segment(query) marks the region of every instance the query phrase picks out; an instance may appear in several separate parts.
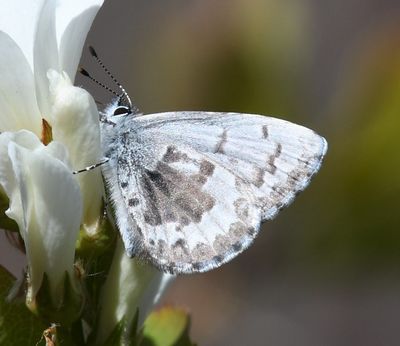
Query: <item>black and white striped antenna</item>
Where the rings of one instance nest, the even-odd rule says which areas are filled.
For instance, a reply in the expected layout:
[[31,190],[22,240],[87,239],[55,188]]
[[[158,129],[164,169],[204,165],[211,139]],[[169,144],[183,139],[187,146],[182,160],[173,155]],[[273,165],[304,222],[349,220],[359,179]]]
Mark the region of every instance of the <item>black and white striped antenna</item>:
[[[89,50],[92,56],[97,62],[99,65],[106,73],[118,87],[121,90],[122,94],[117,96],[121,98],[124,97],[128,102],[130,109],[134,108],[131,100],[128,94],[124,88],[123,87],[112,74],[107,68],[102,61],[98,56],[96,52],[92,46],[89,46]],[[95,81],[92,77],[91,80]],[[99,81],[97,84],[101,85],[100,84]]]
[[81,67],[80,66],[78,71],[84,76],[88,78],[95,83],[100,86],[114,95],[118,97],[121,97],[121,95],[117,93],[113,90],[93,77],[89,74],[89,72]]

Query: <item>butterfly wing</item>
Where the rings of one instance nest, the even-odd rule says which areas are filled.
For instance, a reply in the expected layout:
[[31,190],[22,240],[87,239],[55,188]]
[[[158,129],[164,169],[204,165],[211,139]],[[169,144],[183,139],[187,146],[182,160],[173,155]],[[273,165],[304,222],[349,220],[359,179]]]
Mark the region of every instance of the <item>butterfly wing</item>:
[[236,256],[251,244],[258,232],[262,221],[272,219],[280,209],[289,204],[297,194],[307,186],[312,176],[318,171],[327,148],[326,140],[307,128],[286,121],[264,116],[230,113],[178,112],[156,114],[127,119],[121,130],[115,131],[116,150],[109,146],[110,166],[104,173],[112,194],[119,226],[128,254],[145,258],[162,270],[177,273],[205,272],[219,266]]

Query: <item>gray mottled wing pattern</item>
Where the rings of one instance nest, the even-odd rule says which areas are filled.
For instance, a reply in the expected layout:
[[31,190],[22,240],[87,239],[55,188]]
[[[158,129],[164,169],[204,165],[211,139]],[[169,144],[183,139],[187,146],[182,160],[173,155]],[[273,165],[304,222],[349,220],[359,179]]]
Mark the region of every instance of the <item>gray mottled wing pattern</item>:
[[113,192],[122,203],[114,202],[120,229],[128,254],[145,258],[162,270],[177,273],[203,272],[219,266],[233,258],[251,244],[257,234],[262,221],[273,218],[279,210],[289,204],[297,194],[307,186],[311,178],[318,170],[327,148],[326,141],[309,129],[281,120],[264,116],[229,113],[179,112],[156,114],[127,119],[115,133],[116,147],[109,146],[110,167],[105,172],[106,179]]

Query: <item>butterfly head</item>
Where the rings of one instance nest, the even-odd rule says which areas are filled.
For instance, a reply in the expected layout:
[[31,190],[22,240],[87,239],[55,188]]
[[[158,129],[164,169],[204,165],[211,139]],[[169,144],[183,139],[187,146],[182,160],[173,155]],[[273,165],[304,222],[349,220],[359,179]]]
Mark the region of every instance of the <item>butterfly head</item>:
[[118,96],[118,98],[114,100],[114,101],[108,108],[107,106],[107,111],[108,117],[125,116],[131,115],[137,112],[136,108],[132,106],[132,104],[130,100],[130,98],[126,98],[126,92]]
[[120,119],[136,114],[132,109],[132,107],[119,97],[113,100],[113,102],[108,105],[100,114],[101,115],[100,119],[101,123],[107,125],[111,125],[115,126],[115,125]]
[[85,69],[81,68],[79,69],[80,73],[94,82],[111,93],[116,96],[113,102],[101,113],[102,117],[101,120],[106,123],[113,124],[115,123],[109,118],[121,117],[135,114],[139,113],[138,109],[132,103],[131,99],[126,91],[123,87],[117,80],[100,59],[97,54],[93,47],[89,46],[89,50],[92,56],[100,66],[111,79],[121,92],[118,93],[108,86],[102,83],[90,75]]

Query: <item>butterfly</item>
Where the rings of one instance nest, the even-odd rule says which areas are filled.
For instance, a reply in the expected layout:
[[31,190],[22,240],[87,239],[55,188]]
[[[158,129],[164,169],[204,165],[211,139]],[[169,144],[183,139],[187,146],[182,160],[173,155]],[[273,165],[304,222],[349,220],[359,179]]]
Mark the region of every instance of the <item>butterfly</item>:
[[[199,272],[205,272],[218,267],[234,258],[249,246],[257,236],[262,222],[273,219],[281,209],[290,204],[297,194],[306,188],[313,176],[318,172],[327,149],[327,143],[325,139],[309,129],[286,121],[267,116],[236,113],[202,112],[172,112],[144,115],[135,110],[128,95],[116,80],[123,93],[102,113],[101,126],[102,148],[107,162],[101,166],[118,228],[128,255],[144,259],[163,271],[175,274]],[[91,47],[92,55],[97,59],[97,55]]]

